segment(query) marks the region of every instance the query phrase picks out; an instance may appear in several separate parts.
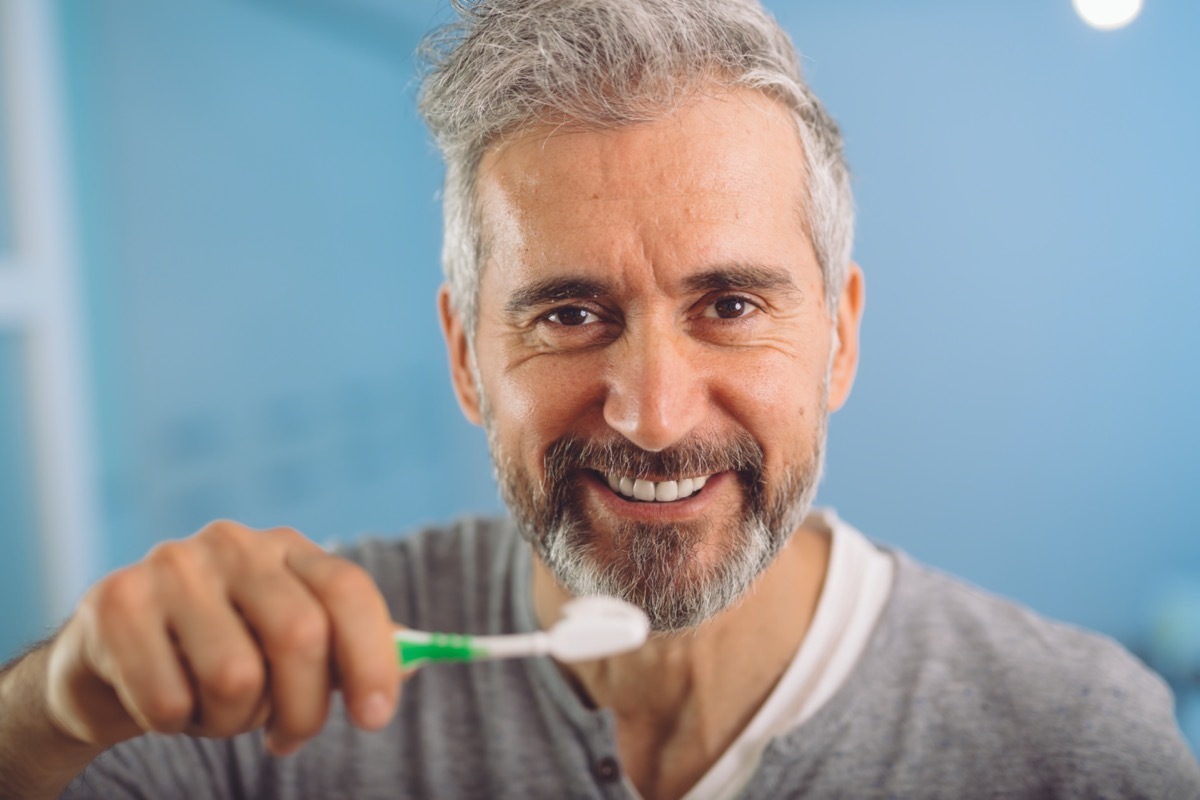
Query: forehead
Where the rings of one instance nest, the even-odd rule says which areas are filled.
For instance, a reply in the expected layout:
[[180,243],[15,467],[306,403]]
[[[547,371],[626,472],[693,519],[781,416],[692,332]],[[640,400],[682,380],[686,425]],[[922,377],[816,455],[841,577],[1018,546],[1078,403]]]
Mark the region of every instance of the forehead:
[[481,161],[477,184],[485,257],[485,277],[520,280],[522,273],[553,268],[602,272],[617,279],[635,267],[650,267],[660,275],[705,267],[717,262],[769,262],[787,266],[812,256],[801,211],[805,185],[805,164],[799,137],[790,114],[778,103],[755,91],[741,90],[702,97],[660,120],[611,130],[542,126],[495,146]]

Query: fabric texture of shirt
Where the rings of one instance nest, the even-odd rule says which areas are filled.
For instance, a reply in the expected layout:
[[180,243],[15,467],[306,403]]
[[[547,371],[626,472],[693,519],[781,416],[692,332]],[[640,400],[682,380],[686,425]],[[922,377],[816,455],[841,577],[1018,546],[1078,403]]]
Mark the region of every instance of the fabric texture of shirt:
[[[860,658],[840,686],[807,720],[770,740],[742,798],[1200,797],[1200,768],[1176,726],[1167,686],[1112,640],[1057,623],[919,564],[900,552],[888,551],[895,562],[892,591]],[[109,749],[64,792],[66,798],[374,798],[629,798],[616,747],[612,712],[585,706],[549,658],[424,667],[405,684],[398,714],[386,730],[369,734],[352,726],[337,702],[323,732],[294,756],[267,756],[260,731],[221,741],[149,734]],[[508,521],[467,519],[447,529],[432,529],[398,540],[369,540],[343,552],[373,574],[396,620],[414,628],[478,634],[529,632],[537,628],[530,597],[530,550]]]
[[761,761],[762,754],[776,737],[804,723],[835,693],[849,677],[867,645],[891,591],[895,565],[892,557],[872,544],[862,533],[838,518],[831,509],[819,509],[810,514],[804,525],[830,538],[830,554],[816,611],[792,660],[760,708],[728,748],[681,800],[732,800],[750,782]]

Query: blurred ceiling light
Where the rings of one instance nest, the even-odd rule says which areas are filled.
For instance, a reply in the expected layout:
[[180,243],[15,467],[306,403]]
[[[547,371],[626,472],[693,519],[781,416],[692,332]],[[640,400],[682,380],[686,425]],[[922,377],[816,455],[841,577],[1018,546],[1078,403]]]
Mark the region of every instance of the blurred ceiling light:
[[1142,8],[1143,0],[1071,0],[1076,11],[1085,22],[1092,27],[1101,30],[1114,30],[1125,26],[1134,20]]

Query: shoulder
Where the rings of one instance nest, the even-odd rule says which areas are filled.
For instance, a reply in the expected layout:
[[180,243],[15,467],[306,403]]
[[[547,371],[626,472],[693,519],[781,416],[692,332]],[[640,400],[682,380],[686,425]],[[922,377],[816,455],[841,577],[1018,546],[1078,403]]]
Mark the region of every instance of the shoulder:
[[1146,780],[1162,781],[1159,790],[1200,789],[1200,773],[1175,723],[1172,697],[1165,683],[1115,640],[1046,618],[1025,607],[938,572],[898,554],[893,598],[880,621],[879,634],[901,683],[920,701],[909,713],[919,714],[922,703],[927,707],[926,724],[941,736],[959,737],[959,744],[994,752],[1002,750],[1024,767],[1047,778],[1072,784],[1058,786],[1069,793],[1095,790],[1143,792]]
[[465,517],[448,524],[426,527],[402,536],[387,538],[372,537],[333,547],[334,552],[363,566],[373,577],[387,601],[395,619],[402,624],[423,629],[481,633],[490,631],[490,620],[504,603],[523,544],[509,519],[503,518]]
[[902,554],[897,554],[894,592],[880,624],[902,638],[915,653],[938,657],[938,662],[953,670],[965,669],[976,675],[980,669],[1003,683],[1027,681],[1032,685],[1019,687],[1035,690],[1049,682],[1094,682],[1103,675],[1115,681],[1160,685],[1159,681],[1118,643],[1107,637],[1050,619],[1022,605],[921,564]]

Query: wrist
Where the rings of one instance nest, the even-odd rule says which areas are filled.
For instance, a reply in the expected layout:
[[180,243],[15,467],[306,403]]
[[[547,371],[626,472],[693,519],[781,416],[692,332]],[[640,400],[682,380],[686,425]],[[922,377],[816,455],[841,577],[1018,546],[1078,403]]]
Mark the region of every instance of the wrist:
[[47,701],[47,674],[52,644],[45,644],[35,649],[0,674],[0,797],[57,797],[63,788],[89,763],[104,750],[103,746],[85,742],[72,735],[54,718]]

